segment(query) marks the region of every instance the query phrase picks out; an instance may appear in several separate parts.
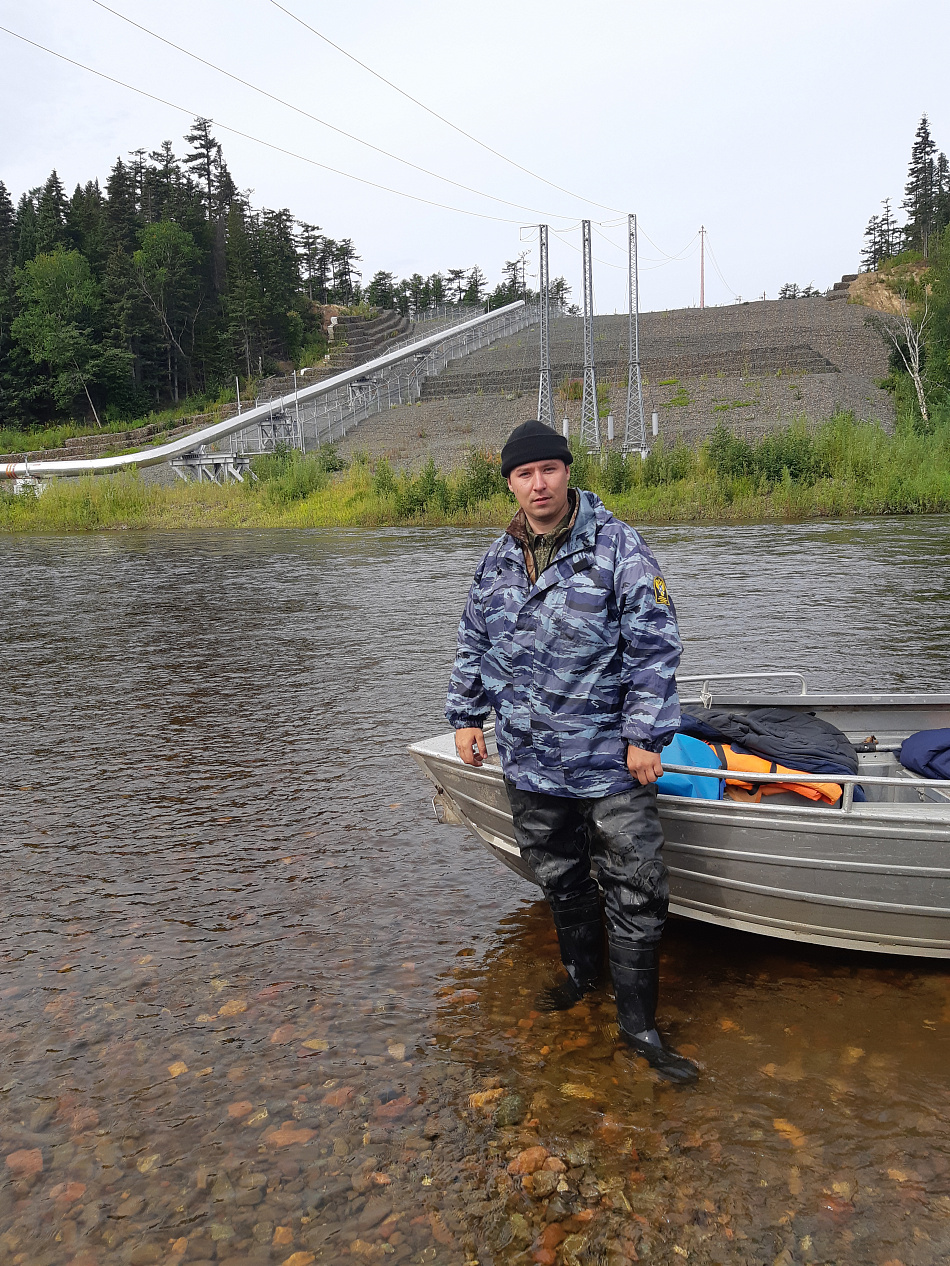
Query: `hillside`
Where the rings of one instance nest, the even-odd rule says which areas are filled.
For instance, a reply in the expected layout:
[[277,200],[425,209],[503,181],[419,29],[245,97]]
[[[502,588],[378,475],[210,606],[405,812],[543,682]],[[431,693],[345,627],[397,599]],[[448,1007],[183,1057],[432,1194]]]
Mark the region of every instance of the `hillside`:
[[[878,419],[890,430],[894,420],[893,399],[876,385],[888,373],[887,354],[879,334],[866,325],[867,310],[857,305],[820,299],[766,301],[704,309],[693,308],[644,314],[640,323],[645,412],[648,430],[652,411],[659,413],[660,431],[667,441],[703,437],[720,421],[749,438],[801,417],[814,424],[841,410],[852,410],[857,420]],[[439,377],[426,382],[421,402],[369,419],[351,432],[341,448],[346,455],[361,449],[416,468],[431,455],[442,469],[455,466],[470,446],[498,449],[512,426],[536,413],[539,353],[536,327],[451,365]],[[620,439],[625,411],[627,364],[627,317],[602,315],[593,322],[597,381],[607,385]],[[560,388],[583,374],[583,329],[580,317],[560,317],[551,323],[551,365],[559,417],[568,416],[576,435],[581,401],[564,399]]]

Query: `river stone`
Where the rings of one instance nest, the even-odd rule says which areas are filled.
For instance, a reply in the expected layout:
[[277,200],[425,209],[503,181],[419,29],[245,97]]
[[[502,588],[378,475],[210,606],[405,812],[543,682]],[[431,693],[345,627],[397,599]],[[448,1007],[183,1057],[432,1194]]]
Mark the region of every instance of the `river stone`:
[[215,1181],[211,1189],[210,1197],[212,1201],[229,1201],[234,1199],[235,1193],[234,1188],[226,1174],[221,1174]]
[[531,1175],[526,1176],[523,1181],[524,1189],[537,1200],[545,1199],[553,1194],[557,1187],[560,1177],[556,1172],[541,1170]]
[[565,1266],[582,1266],[588,1261],[586,1250],[588,1240],[587,1236],[580,1234],[568,1235],[561,1246],[562,1260]]
[[525,1110],[523,1098],[515,1093],[504,1097],[500,1102],[494,1115],[495,1125],[501,1127],[507,1127],[516,1125],[523,1119]]
[[165,1256],[163,1250],[154,1244],[143,1244],[133,1249],[128,1259],[130,1266],[151,1266],[164,1260]]
[[134,1196],[128,1198],[120,1203],[115,1210],[113,1216],[122,1219],[136,1216],[142,1209],[145,1204],[144,1198],[140,1196]]
[[48,1102],[41,1105],[34,1110],[30,1117],[29,1123],[31,1131],[43,1131],[56,1112],[57,1108],[56,1102]]

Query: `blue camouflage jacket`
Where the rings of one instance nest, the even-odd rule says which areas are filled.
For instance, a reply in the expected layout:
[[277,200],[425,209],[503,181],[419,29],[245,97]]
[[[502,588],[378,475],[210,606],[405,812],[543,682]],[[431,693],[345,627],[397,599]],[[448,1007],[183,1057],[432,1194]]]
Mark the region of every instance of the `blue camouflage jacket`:
[[675,612],[656,560],[636,531],[613,516],[593,493],[581,492],[573,531],[549,567],[531,584],[523,548],[510,529],[491,545],[478,567],[459,627],[457,653],[448,691],[446,716],[454,728],[481,726],[494,708],[498,749],[506,777],[521,789],[569,797],[601,797],[629,789],[633,781],[626,768],[627,743],[659,751],[679,728],[679,706],[674,675],[682,652]]

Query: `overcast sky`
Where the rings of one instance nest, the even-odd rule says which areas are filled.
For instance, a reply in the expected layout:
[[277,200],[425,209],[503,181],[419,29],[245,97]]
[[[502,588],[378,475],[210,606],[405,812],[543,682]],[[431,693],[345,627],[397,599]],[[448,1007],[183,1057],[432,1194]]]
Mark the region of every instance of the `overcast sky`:
[[[310,0],[280,0],[324,35],[488,145],[579,198],[526,175],[437,121],[264,0],[108,0],[112,8],[222,68],[399,157],[530,211],[470,193],[393,161],[197,64],[87,0],[0,0],[1,24],[48,47],[211,119],[233,176],[257,206],[286,207],[334,237],[353,237],[366,281],[381,267],[403,276],[480,263],[494,285],[504,261],[530,248],[529,274],[538,270],[533,225],[552,225],[551,273],[565,275],[580,300],[580,216],[595,220],[595,308],[606,313],[626,307],[625,225],[618,214],[634,211],[652,242],[641,239],[641,305],[645,310],[694,305],[699,299],[698,227],[704,223],[723,278],[707,258],[706,303],[774,294],[786,280],[825,286],[857,268],[864,227],[885,196],[900,204],[914,130],[926,110],[938,147],[950,151],[950,78],[940,64],[950,43],[950,7],[945,0],[912,0],[899,10],[882,0],[669,0],[647,4],[634,0],[486,0],[464,4],[417,0],[328,4]],[[116,158],[171,138],[180,155],[189,115],[106,82],[0,32],[4,129],[0,176],[15,199],[56,169],[69,192],[79,180],[104,179]],[[439,209],[373,189],[230,133],[229,127],[367,180],[499,220]]]

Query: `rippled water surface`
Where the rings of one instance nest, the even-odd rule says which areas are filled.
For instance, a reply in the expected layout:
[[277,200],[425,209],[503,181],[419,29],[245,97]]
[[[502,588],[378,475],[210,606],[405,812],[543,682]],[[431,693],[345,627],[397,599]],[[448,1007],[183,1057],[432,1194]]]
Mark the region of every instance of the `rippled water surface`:
[[[1,541],[0,859],[3,867],[0,951],[0,1262],[23,1266],[221,1262],[604,1263],[941,1263],[950,1258],[950,973],[945,963],[818,950],[677,922],[666,933],[660,1024],[703,1064],[701,1084],[685,1092],[659,1082],[618,1047],[605,993],[565,1015],[537,1015],[532,996],[557,959],[545,905],[463,832],[437,824],[405,743],[445,728],[441,710],[461,601],[489,533],[368,533],[117,534]],[[810,526],[650,530],[684,627],[687,670],[801,667],[816,688],[950,690],[950,564],[944,520]]]

